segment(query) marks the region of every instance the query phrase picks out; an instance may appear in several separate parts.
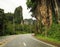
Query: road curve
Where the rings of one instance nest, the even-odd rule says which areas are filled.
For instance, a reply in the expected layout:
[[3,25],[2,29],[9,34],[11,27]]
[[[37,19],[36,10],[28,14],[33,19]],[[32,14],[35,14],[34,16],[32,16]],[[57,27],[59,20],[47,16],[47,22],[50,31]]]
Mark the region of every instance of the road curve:
[[8,42],[1,47],[56,47],[50,44],[48,44],[39,40],[38,40],[35,38],[30,34],[22,34],[24,35],[20,34],[22,35],[17,35],[17,37],[15,38],[9,42]]

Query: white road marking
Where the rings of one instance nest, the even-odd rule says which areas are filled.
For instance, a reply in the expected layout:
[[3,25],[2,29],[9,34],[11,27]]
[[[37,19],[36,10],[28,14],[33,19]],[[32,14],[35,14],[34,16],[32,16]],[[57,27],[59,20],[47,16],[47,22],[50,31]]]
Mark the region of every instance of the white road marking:
[[26,46],[26,44],[27,43],[23,42],[23,45]]

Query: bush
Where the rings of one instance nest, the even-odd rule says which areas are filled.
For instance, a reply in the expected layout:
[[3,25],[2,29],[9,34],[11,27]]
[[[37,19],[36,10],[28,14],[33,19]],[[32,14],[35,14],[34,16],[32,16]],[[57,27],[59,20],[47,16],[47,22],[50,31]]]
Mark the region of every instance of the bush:
[[60,24],[53,24],[49,30],[48,33],[48,37],[51,37],[55,39],[60,40]]

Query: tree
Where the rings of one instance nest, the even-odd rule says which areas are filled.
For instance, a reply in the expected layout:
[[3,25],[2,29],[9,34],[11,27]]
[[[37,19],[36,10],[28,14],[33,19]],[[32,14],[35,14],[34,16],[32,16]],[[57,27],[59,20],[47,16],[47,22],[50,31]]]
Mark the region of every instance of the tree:
[[5,22],[6,18],[5,17],[4,10],[2,9],[0,9],[0,35],[4,35],[5,29]]
[[5,13],[7,21],[8,22],[13,23],[13,19],[14,15],[13,13]]
[[[57,1],[55,0],[48,0],[50,1],[46,0],[27,0],[27,7],[32,9],[30,11],[32,12],[32,16],[36,18],[37,20],[37,32],[40,33],[44,33],[46,37],[47,35],[47,28],[49,28],[52,24],[52,20],[53,22],[52,17],[53,17],[52,13],[55,12],[54,14],[55,14],[57,18],[55,18],[57,22],[58,20],[58,14],[59,16],[58,11]],[[45,32],[46,33],[42,32],[41,28],[42,30],[45,26]],[[54,5],[55,7],[53,7]],[[56,7],[56,11],[55,10]],[[54,11],[53,12],[53,10],[54,10]],[[54,17],[55,17],[55,16],[54,15]]]

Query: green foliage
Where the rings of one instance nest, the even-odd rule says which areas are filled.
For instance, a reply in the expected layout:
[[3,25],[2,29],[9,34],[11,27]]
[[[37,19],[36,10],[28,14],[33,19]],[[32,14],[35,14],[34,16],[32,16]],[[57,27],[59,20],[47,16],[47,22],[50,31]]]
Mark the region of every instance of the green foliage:
[[29,33],[30,31],[31,33],[31,29],[30,25],[24,25],[23,28],[23,30]]
[[60,41],[56,39],[50,37],[46,37],[39,34],[37,34],[36,37],[37,38],[41,40],[43,40],[47,42],[51,42],[52,44],[52,42],[58,44],[56,43],[60,44]]
[[17,26],[16,24],[15,33],[16,34],[20,34],[23,33],[21,34],[28,33],[32,33],[32,25],[28,25],[24,24],[23,25],[19,24]]
[[13,30],[13,24],[10,23],[9,22],[5,31],[5,35],[11,35],[15,33]]
[[29,9],[30,7],[31,9],[33,2],[32,4],[31,0],[27,0],[27,3],[26,3]]
[[[48,34],[47,38],[49,39],[46,40],[50,40],[51,39],[49,38],[54,39],[50,41],[54,41],[57,40],[55,41],[60,41],[60,24],[56,24],[54,22],[48,31],[47,36]],[[43,36],[44,39],[45,37],[46,36],[42,34],[38,34],[37,33],[38,37],[42,38],[39,36]]]
[[31,11],[32,13],[35,9],[37,5],[37,2],[34,0],[27,0],[27,2],[26,3],[28,8],[31,8],[30,12]]
[[48,37],[55,38],[55,39],[60,40],[60,24],[53,24],[49,30],[48,33]]
[[13,19],[14,15],[13,13],[5,13],[6,17],[7,20],[5,21],[13,23]]
[[0,35],[3,35],[4,33],[5,28],[5,24],[6,18],[5,17],[4,10],[2,9],[0,9]]

